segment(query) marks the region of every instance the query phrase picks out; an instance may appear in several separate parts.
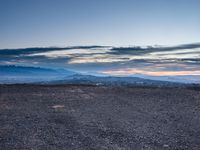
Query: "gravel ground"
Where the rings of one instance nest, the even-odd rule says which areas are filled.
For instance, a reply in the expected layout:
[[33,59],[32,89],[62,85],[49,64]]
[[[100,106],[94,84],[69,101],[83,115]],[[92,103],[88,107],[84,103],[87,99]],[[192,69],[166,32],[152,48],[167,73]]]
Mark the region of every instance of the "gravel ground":
[[199,89],[193,88],[164,88],[142,87],[102,87],[94,86],[46,85],[0,85],[0,149],[3,150],[95,150],[165,150],[200,150],[200,93]]

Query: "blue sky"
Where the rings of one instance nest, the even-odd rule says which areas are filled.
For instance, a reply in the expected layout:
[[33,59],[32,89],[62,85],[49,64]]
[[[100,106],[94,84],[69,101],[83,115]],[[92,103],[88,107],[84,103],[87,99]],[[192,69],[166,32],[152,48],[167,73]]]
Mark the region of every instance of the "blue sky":
[[162,45],[174,45],[188,43],[200,42],[200,0],[0,0],[0,48],[12,48],[46,46],[59,46],[82,45],[111,45],[115,46],[140,45],[153,45],[157,44]]

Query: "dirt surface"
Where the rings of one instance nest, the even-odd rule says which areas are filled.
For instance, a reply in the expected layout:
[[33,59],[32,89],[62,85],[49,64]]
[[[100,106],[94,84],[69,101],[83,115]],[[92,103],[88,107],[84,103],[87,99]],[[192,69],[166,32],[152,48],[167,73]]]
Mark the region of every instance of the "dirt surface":
[[3,150],[60,150],[160,150],[164,149],[175,150],[200,150],[200,91],[190,88],[175,88],[127,87],[108,87],[59,85],[50,86],[28,85],[0,85],[0,149]]

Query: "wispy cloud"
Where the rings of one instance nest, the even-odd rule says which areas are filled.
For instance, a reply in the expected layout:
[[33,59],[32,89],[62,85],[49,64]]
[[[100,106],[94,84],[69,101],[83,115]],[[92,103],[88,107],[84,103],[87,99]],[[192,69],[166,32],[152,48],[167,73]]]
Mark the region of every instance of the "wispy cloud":
[[104,54],[110,51],[109,49],[102,48],[96,49],[92,49],[93,48],[89,49],[70,49],[64,50],[60,51],[62,50],[57,50],[46,52],[45,52],[30,54],[27,56],[44,56],[50,58],[68,57],[72,57],[79,56],[77,57],[83,56],[87,54],[93,55],[98,54]]
[[141,74],[141,75],[156,76],[183,76],[194,75],[198,75],[199,77],[200,73],[200,70],[186,71],[150,71],[134,68],[128,68],[124,69],[123,68],[119,69],[113,70],[102,71],[99,73],[108,74],[106,75],[121,76],[125,76]]

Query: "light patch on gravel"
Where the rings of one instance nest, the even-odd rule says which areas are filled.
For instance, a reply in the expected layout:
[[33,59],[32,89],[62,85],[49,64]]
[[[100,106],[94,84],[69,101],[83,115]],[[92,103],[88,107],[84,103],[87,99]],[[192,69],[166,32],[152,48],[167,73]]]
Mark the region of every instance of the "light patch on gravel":
[[52,108],[57,109],[64,108],[66,106],[62,105],[55,105],[53,106],[52,107]]

